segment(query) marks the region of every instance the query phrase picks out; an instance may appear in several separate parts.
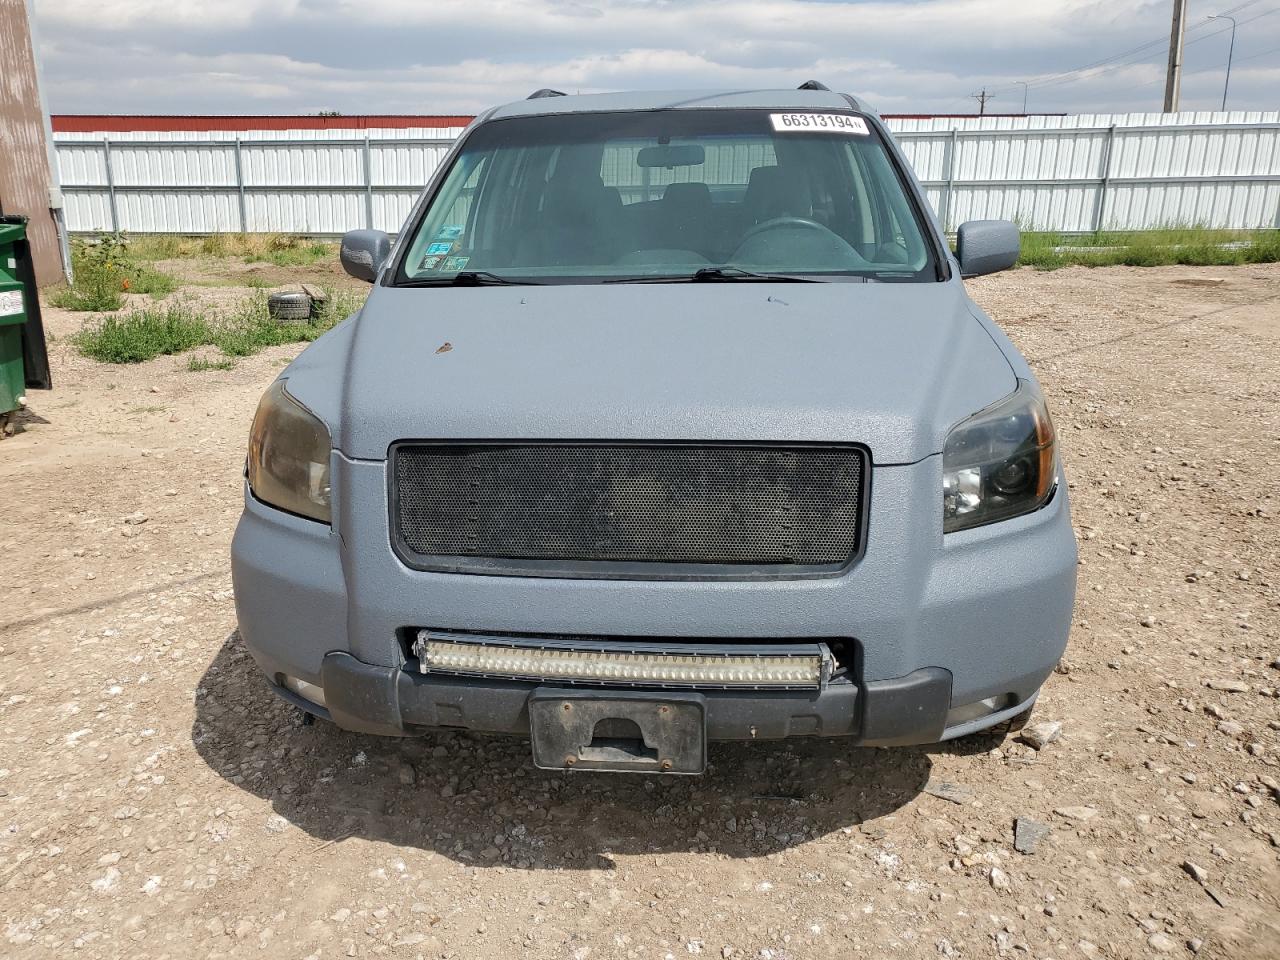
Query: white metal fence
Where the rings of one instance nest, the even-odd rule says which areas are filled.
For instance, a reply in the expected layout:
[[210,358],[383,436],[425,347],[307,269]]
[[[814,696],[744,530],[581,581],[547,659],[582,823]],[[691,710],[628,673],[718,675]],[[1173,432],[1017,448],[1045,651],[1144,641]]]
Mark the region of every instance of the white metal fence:
[[1246,229],[1280,227],[1280,112],[1098,115],[960,120],[898,120],[890,125],[948,230],[970,219],[1011,218],[1029,229],[1077,232],[1105,229],[1148,229],[1177,225]]
[[[1074,232],[1187,225],[1242,229],[1280,227],[1280,112],[1256,113],[1085,115],[1059,117],[894,119],[889,123],[948,231],[970,219],[1012,218],[1028,229]],[[274,231],[329,236],[362,226],[394,232],[461,128],[59,134],[55,140],[69,230],[197,233]]]

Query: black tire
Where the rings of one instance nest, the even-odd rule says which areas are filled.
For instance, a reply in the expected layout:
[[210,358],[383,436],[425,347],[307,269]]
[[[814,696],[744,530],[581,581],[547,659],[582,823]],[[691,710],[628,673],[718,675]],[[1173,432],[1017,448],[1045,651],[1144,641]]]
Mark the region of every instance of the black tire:
[[310,319],[312,308],[311,298],[307,294],[300,292],[279,292],[268,295],[268,313],[274,319],[282,321],[297,321]]

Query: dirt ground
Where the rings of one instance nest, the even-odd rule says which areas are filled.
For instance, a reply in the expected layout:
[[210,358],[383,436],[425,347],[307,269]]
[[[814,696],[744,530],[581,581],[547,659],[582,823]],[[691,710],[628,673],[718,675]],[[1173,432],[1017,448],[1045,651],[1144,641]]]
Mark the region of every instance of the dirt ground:
[[[189,373],[185,356],[119,368],[80,358],[66,341],[84,317],[47,309],[56,391],[32,394],[24,432],[1,443],[0,607],[0,955],[7,957],[460,957],[634,958],[1023,957],[1047,960],[1173,956],[1277,958],[1280,946],[1280,265],[1246,267],[1017,271],[974,282],[974,295],[1007,329],[1040,374],[1059,427],[1081,550],[1079,598],[1068,657],[1044,690],[1037,717],[1062,723],[1061,738],[1041,749],[984,739],[930,749],[860,750],[825,741],[713,746],[710,773],[699,779],[547,774],[531,768],[527,743],[450,734],[402,742],[352,735],[322,723],[307,727],[270,693],[237,638],[228,563],[249,420],[260,392],[298,347],[272,349],[224,371]],[[1017,817],[1049,827],[1033,854],[1014,850]],[[197,287],[193,295],[224,297],[250,289]],[[206,283],[217,267],[177,265]]]

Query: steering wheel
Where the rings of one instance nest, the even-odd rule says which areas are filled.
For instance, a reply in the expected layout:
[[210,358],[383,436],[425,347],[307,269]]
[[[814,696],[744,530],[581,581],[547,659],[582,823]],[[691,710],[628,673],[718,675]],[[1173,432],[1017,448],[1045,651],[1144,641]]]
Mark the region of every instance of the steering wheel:
[[739,241],[739,247],[755,236],[778,229],[799,228],[820,232],[824,235],[838,237],[834,232],[816,220],[797,216],[780,216],[763,221],[746,230]]

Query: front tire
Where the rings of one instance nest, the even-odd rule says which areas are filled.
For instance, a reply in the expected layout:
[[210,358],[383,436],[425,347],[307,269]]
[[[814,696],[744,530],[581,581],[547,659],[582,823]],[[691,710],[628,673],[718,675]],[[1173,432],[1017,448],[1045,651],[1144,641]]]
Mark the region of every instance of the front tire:
[[1014,716],[974,735],[975,736],[993,736],[1002,741],[1021,730],[1027,725],[1034,709],[1034,704]]

